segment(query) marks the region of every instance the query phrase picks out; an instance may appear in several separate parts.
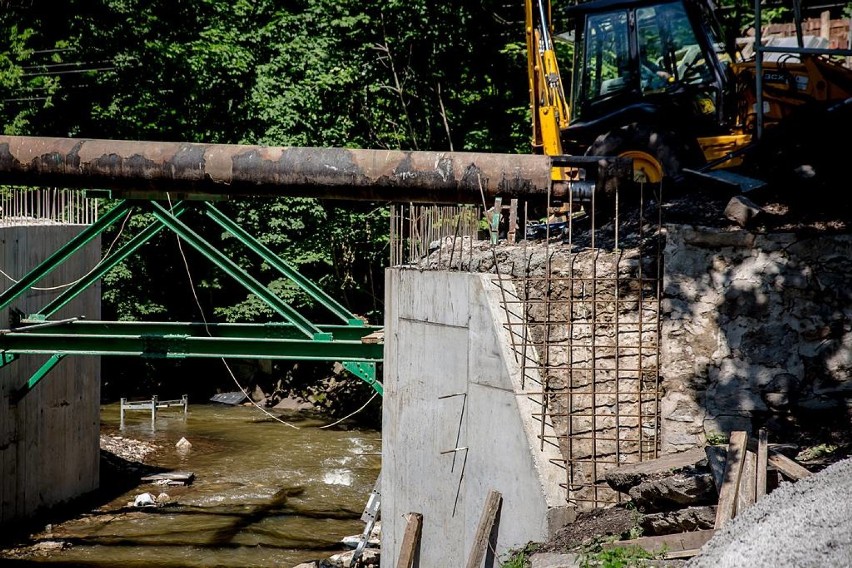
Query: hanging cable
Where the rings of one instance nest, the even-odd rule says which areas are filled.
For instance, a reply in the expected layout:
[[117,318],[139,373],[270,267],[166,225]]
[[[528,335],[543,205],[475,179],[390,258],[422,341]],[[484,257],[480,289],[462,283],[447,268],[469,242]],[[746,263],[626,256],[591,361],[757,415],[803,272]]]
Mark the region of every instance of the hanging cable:
[[[72,282],[67,283],[50,287],[31,287],[30,290],[43,291],[53,291],[70,287],[75,285],[91,274],[104,262],[111,252],[118,240],[122,235],[126,224],[133,212],[129,210],[124,219],[116,236],[110,244],[107,250],[102,256],[98,263],[83,276]],[[17,284],[19,281],[0,269],[0,274],[15,284]]]
[[[176,235],[177,244],[189,281],[191,291],[208,336],[213,337],[209,329],[208,322],[195,289],[190,269],[186,257],[182,248],[180,236]],[[245,388],[242,387],[224,357],[221,360],[231,378],[239,389],[256,408],[271,418],[285,425],[298,430],[300,428],[275,416],[262,407],[253,400]],[[166,195],[168,202],[170,213],[172,210],[172,203],[168,191]]]
[[330,424],[324,426],[318,427],[321,429],[328,428],[336,425],[348,419],[357,414],[366,408],[373,400],[378,394],[376,391],[367,402],[358,409],[354,411],[348,415]]

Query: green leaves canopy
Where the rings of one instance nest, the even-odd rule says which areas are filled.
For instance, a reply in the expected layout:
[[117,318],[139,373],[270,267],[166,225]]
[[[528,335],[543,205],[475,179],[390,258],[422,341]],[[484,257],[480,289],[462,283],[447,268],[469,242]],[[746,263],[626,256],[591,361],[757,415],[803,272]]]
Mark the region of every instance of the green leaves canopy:
[[[11,5],[0,17],[0,119],[4,133],[95,138],[307,146],[527,152],[527,84],[524,53],[523,3],[507,8],[495,1],[434,3],[423,0],[367,3],[344,0],[309,0],[278,2],[267,0],[101,0],[96,2],[68,1],[64,10],[44,10],[38,3]],[[354,311],[381,322],[382,272],[387,262],[387,205],[284,199],[234,201],[222,206],[232,218]],[[178,251],[174,235],[163,234],[104,279],[105,316],[138,319],[198,319],[195,297],[191,294],[183,254],[188,260],[192,284],[205,315],[237,322],[272,318],[270,311],[185,246]],[[223,238],[220,246],[299,308],[312,309],[310,302],[249,254],[239,252],[234,239]],[[220,231],[208,226],[210,240],[218,240]],[[157,257],[156,268],[146,262]]]

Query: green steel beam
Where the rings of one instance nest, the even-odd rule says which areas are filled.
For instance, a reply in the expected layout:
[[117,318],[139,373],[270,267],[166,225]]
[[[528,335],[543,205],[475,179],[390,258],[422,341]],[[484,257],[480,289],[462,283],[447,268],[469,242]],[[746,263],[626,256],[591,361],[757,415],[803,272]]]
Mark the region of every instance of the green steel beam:
[[353,374],[360,378],[370,386],[381,396],[383,396],[383,385],[376,379],[376,364],[350,361],[346,361],[342,363],[344,367]]
[[308,337],[318,341],[330,341],[332,337],[320,331],[317,327],[221,252],[210,244],[186,225],[175,217],[159,203],[153,201],[148,203],[154,216],[202,254],[258,297],[302,331]]
[[[122,336],[175,336],[259,339],[303,339],[304,335],[294,324],[281,322],[252,324],[246,323],[161,322],[101,321],[77,320],[67,320],[63,322],[48,322],[54,324],[47,327],[41,321],[32,321],[32,328],[26,325],[11,329],[11,333],[22,334],[36,332],[42,335],[52,335],[60,337],[79,335]],[[331,335],[335,340],[358,341],[363,337],[383,328],[375,326],[319,325],[320,331]],[[0,341],[9,331],[0,331]],[[31,322],[24,319],[23,324]]]
[[103,231],[131,210],[131,205],[126,201],[122,201],[92,224],[83,230],[52,254],[45,260],[0,295],[0,309],[4,308],[44,277],[64,262]]
[[[170,211],[154,201],[147,205],[156,220],[119,249],[106,257],[91,271],[40,310],[21,322],[23,326],[10,330],[0,330],[0,367],[9,364],[23,354],[48,354],[52,356],[32,376],[24,386],[12,393],[10,400],[15,403],[28,393],[67,355],[109,355],[157,358],[256,358],[327,361],[343,361],[343,366],[382,395],[383,387],[376,377],[376,363],[382,361],[383,345],[363,343],[362,338],[382,328],[368,326],[248,233],[208,203],[205,214],[343,321],[347,325],[314,325],[177,218],[189,208],[187,204],[177,203]],[[168,322],[116,322],[82,321],[75,318],[52,322],[48,318],[147,242],[163,228],[169,228],[188,243],[287,319],[287,323],[247,324],[219,324]],[[106,229],[132,210],[130,201],[121,201],[97,221],[82,231],[19,281],[0,295],[0,310],[8,305]]]
[[362,321],[326,293],[313,282],[302,275],[294,268],[237,224],[222,213],[211,203],[203,203],[206,215],[272,266],[302,289],[306,293],[343,321],[355,326],[363,325]]
[[[149,225],[127,243],[106,257],[102,259],[101,263],[66,290],[47,305],[39,310],[36,315],[46,318],[53,314],[72,300],[79,294],[95,282],[120,262],[124,260],[143,245],[164,228],[164,224],[157,220]],[[177,202],[171,212],[176,218],[185,212],[187,205],[183,202]]]
[[65,356],[64,354],[54,354],[33,374],[25,385],[10,394],[9,401],[10,404],[16,404],[34,388],[38,382],[48,374]]
[[[71,318],[63,321],[51,321],[36,320],[33,325],[0,331],[0,350],[9,348],[4,340],[8,338],[20,349],[36,352],[46,347],[45,338],[53,336],[54,351],[64,351],[74,344],[81,335],[87,339],[74,350],[89,348],[95,336],[106,342],[118,337],[122,344],[104,349],[107,354],[115,354],[115,350],[125,348],[133,340],[137,341],[143,357],[197,357],[208,356],[191,350],[195,348],[192,344],[187,349],[186,340],[202,338],[235,339],[245,343],[261,339],[265,344],[259,349],[267,350],[268,342],[283,341],[288,350],[270,358],[300,359],[289,351],[292,340],[304,340],[304,335],[294,324],[277,322],[256,324],[244,323],[148,322],[104,321],[88,321]],[[337,352],[336,342],[361,342],[362,338],[383,328],[377,326],[319,325],[320,330],[336,339],[330,342],[318,342],[317,346],[321,351],[327,348],[331,353],[325,355],[325,360],[334,360]],[[350,361],[343,361],[344,368],[366,383],[381,396],[385,396],[382,384],[376,377],[376,361]],[[0,366],[7,364],[18,358],[18,352],[4,351],[0,353]],[[374,344],[372,349],[366,351],[370,357],[381,357],[378,352],[383,346]],[[31,342],[18,338],[35,336],[39,338]],[[226,354],[215,354],[215,356],[231,356]]]
[[18,354],[10,353],[0,353],[0,367],[6,366],[6,365],[10,364],[19,358]]
[[149,358],[214,358],[270,359],[363,362],[382,362],[383,346],[378,344],[369,344],[358,341],[318,341],[310,339],[274,339],[197,337],[182,335],[145,335],[133,336],[103,335],[71,335],[61,336],[43,333],[11,333],[0,334],[0,352],[19,354],[96,355],[138,356]]

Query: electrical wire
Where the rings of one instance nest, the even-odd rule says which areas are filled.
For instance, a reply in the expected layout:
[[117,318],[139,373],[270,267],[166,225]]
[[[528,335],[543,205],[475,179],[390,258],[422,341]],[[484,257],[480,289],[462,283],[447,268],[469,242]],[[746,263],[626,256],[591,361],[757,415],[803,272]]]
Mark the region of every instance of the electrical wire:
[[373,400],[378,394],[376,391],[367,402],[358,409],[354,411],[348,415],[330,424],[324,426],[318,427],[321,429],[328,428],[336,425],[350,418],[365,409]]
[[[195,289],[189,265],[182,247],[180,237],[176,234],[177,245],[189,280],[190,288],[208,336],[213,337],[209,329],[208,322]],[[259,405],[251,398],[246,389],[242,387],[224,357],[221,360],[231,378],[239,389],[256,408],[271,418],[287,426],[299,430],[300,428],[275,416]],[[172,211],[172,203],[168,191],[166,195],[168,202],[170,211]]]
[[[133,211],[129,211],[124,219],[116,236],[110,244],[107,250],[102,256],[100,260],[86,274],[74,281],[67,283],[50,287],[31,287],[28,289],[39,291],[53,291],[70,287],[75,285],[91,274],[104,262],[123,233],[126,224]],[[20,282],[9,275],[0,268],[0,274],[15,284]]]

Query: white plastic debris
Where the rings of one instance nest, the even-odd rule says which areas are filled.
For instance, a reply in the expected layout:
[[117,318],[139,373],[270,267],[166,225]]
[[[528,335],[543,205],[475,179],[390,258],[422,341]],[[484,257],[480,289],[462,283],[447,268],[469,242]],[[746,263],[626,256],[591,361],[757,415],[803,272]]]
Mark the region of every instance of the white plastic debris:
[[145,493],[138,495],[135,499],[133,505],[135,507],[154,507],[157,505],[155,496],[150,493]]

